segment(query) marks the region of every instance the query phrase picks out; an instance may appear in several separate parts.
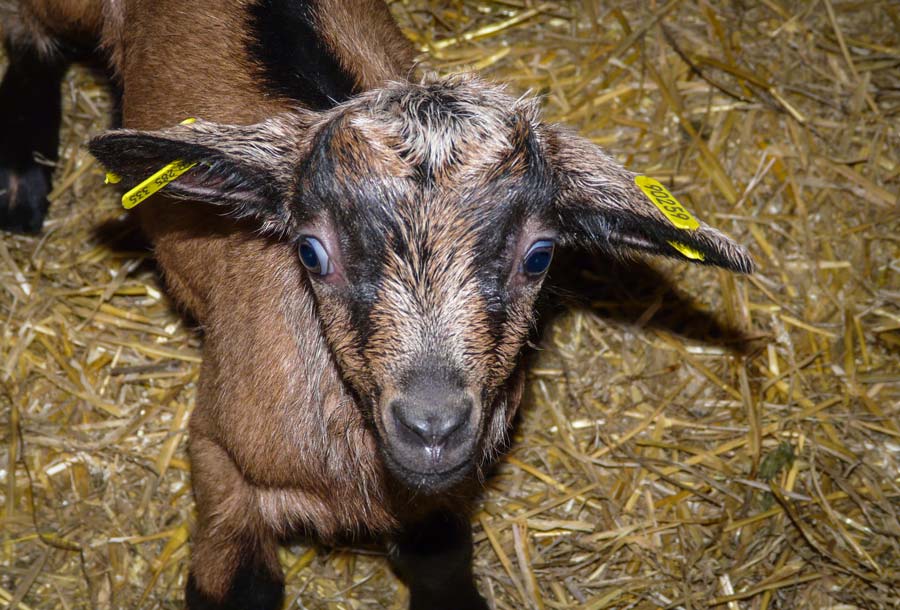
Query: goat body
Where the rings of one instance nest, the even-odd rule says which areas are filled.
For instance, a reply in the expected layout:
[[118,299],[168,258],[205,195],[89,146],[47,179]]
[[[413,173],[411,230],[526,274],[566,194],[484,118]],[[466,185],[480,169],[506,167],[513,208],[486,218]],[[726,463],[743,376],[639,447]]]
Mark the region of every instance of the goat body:
[[[50,176],[33,172],[33,152],[55,159],[59,105],[28,110],[28,100],[54,91],[68,62],[99,48],[120,87],[123,128],[93,139],[90,151],[131,186],[176,158],[198,164],[137,210],[172,295],[204,328],[203,362],[189,445],[198,514],[186,600],[191,608],[279,608],[283,581],[276,553],[278,542],[304,531],[328,540],[361,533],[390,537],[395,567],[410,586],[413,608],[485,608],[473,584],[467,505],[477,491],[477,474],[502,448],[522,391],[521,352],[533,323],[534,304],[555,244],[661,254],[749,272],[753,264],[742,249],[702,222],[678,227],[635,185],[635,177],[586,140],[541,120],[537,105],[470,75],[410,82],[413,53],[382,2],[371,0],[253,0],[185,3],[168,0],[29,0],[7,8],[3,23],[11,64],[0,91],[0,106],[25,117],[19,138],[0,146],[0,181],[27,185],[0,198],[0,225],[15,230],[39,229]],[[177,125],[184,117],[199,117],[195,124]]]

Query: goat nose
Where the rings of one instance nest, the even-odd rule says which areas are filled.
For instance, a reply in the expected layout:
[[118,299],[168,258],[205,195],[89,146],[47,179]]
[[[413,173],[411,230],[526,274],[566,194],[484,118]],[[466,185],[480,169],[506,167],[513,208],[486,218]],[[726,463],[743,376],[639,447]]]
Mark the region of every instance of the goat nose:
[[420,442],[429,448],[438,448],[443,446],[457,430],[463,427],[470,417],[473,405],[472,399],[467,397],[457,400],[450,400],[437,404],[423,404],[408,398],[398,398],[391,402],[391,413],[398,423]]

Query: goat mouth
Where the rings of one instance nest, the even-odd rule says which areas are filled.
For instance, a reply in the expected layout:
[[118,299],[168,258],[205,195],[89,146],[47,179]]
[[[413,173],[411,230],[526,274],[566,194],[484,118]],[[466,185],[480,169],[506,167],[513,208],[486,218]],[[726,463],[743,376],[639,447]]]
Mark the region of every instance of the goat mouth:
[[470,466],[470,461],[467,459],[451,467],[440,471],[421,471],[409,468],[398,464],[399,468],[400,468],[407,473],[416,476],[438,477],[452,474],[464,469],[468,466]]
[[448,489],[466,479],[473,467],[473,460],[469,456],[450,467],[439,470],[427,470],[423,471],[408,467],[393,455],[388,447],[384,454],[388,468],[400,482],[409,488],[428,493],[437,493]]

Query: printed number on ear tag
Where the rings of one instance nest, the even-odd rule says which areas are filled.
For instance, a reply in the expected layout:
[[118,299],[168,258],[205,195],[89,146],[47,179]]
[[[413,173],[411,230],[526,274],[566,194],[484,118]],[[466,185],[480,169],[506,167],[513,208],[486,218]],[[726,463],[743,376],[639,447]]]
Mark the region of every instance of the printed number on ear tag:
[[[197,164],[197,162],[185,162],[181,160],[177,160],[168,164],[127,192],[121,197],[122,204],[125,209],[131,209],[186,172]],[[104,184],[115,184],[121,181],[121,177],[112,172],[107,172]],[[197,121],[191,117],[180,122],[181,125],[188,125]]]
[[700,226],[698,222],[661,183],[654,179],[643,175],[635,176],[635,182],[645,194],[659,209],[675,227],[685,230],[696,230]]
[[167,165],[136,186],[136,187],[125,193],[122,198],[122,204],[125,209],[130,209],[137,205],[171,182],[196,165],[196,162],[186,162],[179,160]]

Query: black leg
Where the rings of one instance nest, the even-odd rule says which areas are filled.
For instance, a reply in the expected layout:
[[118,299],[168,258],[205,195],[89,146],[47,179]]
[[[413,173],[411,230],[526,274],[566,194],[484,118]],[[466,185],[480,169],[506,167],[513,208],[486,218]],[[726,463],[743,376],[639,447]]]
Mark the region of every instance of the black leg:
[[[217,563],[213,566],[197,566],[198,554],[204,555],[203,550],[194,547],[194,560],[184,597],[188,610],[276,610],[280,610],[284,599],[284,583],[279,569],[277,574],[269,567],[261,551],[253,554],[246,546],[238,557],[232,554],[233,548],[226,542],[213,545],[219,547],[220,556],[210,558]],[[228,566],[237,563],[237,568],[231,572],[231,582],[223,598],[214,597],[200,588],[194,573],[195,568],[212,568],[211,572],[220,574],[229,572]],[[269,560],[277,561],[276,557],[270,557]]]
[[258,502],[254,492],[223,448],[193,428],[189,447],[191,460],[193,490],[197,501],[198,519],[191,550],[191,567],[185,594],[187,609],[194,610],[280,610],[283,602],[283,572],[277,555],[278,545],[274,532],[269,529],[256,509]]
[[52,167],[36,161],[36,157],[51,163],[57,161],[61,118],[61,84],[68,64],[66,59],[41,57],[33,49],[8,48],[9,66],[0,86],[0,193],[0,230],[34,234],[41,229],[48,206],[47,196],[51,187]]
[[185,597],[187,610],[280,610],[283,603],[283,582],[263,566],[251,562],[238,568],[227,594],[223,600],[216,600],[200,590],[192,573],[189,577]]
[[396,571],[410,589],[410,610],[487,610],[488,606],[475,587],[472,571],[473,546],[471,528],[464,516],[447,513],[434,513],[424,520],[409,527],[396,539],[391,558]]

